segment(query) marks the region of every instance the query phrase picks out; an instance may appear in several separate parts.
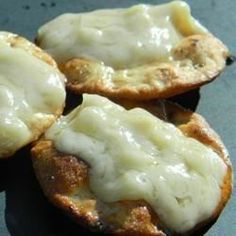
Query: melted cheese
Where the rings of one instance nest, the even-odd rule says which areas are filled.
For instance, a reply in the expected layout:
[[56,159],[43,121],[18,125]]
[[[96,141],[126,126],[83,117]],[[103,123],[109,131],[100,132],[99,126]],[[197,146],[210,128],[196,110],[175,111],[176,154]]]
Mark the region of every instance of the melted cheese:
[[206,33],[206,29],[201,26],[191,15],[189,6],[185,2],[179,1],[175,1],[167,4],[157,6],[145,5],[137,5],[126,9],[98,10],[90,13],[70,14],[63,14],[40,28],[38,34],[38,38],[41,47],[49,52],[60,64],[72,58],[84,58],[101,61],[106,65],[118,69],[130,68],[155,61],[167,61],[172,60],[171,51],[180,41],[184,37],[189,35]]
[[220,187],[226,172],[226,166],[220,157],[212,150],[194,139],[185,136],[173,125],[160,120],[141,108],[136,108],[129,111],[103,97],[96,95],[84,95],[82,104],[68,115],[62,118],[47,131],[46,138],[53,140],[59,151],[81,157],[90,167],[90,185],[92,192],[104,202],[113,202],[121,200],[137,200],[143,199],[151,205],[165,224],[172,230],[179,232],[187,231],[203,220],[212,215],[220,199],[221,191]]
[[6,41],[8,33],[1,32],[0,35],[0,157],[10,155],[20,148],[34,139],[40,134],[40,130],[49,125],[55,119],[54,114],[63,106],[65,98],[64,82],[64,78],[56,69],[22,49],[18,48],[12,48]]

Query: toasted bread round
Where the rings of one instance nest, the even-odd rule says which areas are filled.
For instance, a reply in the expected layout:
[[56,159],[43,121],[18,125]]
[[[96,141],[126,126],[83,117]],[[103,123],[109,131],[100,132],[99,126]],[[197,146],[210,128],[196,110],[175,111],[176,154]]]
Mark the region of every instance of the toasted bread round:
[[51,57],[29,41],[17,35],[7,32],[0,32],[0,115],[0,158],[9,157],[22,147],[35,140],[50,126],[63,111],[65,99],[65,90],[64,86],[65,78],[58,69],[56,63]]
[[98,62],[84,59],[75,58],[68,61],[64,64],[60,65],[61,71],[65,74],[68,79],[67,85],[68,89],[78,94],[85,93],[93,93],[102,95],[113,98],[123,98],[137,100],[148,100],[158,98],[167,98],[191,90],[211,81],[216,78],[225,67],[226,60],[229,55],[228,49],[217,39],[211,35],[207,34],[205,35],[195,35],[187,37],[180,42],[173,50],[173,61],[164,63],[158,62],[151,63],[137,67],[124,70],[115,70],[110,67]]
[[[57,151],[53,142],[49,140],[42,139],[37,141],[32,149],[32,158],[35,171],[37,177],[45,194],[54,205],[62,209],[68,214],[73,217],[76,222],[96,231],[114,235],[154,235],[158,236],[171,235],[181,235],[170,230],[160,219],[150,206],[144,200],[129,200],[110,203],[104,203],[92,193],[89,184],[89,166],[83,161],[80,158]],[[219,202],[211,217],[198,224],[192,229],[182,235],[198,235],[202,232],[207,230],[212,223],[217,219],[229,198],[232,190],[232,170],[227,151],[218,136],[209,126],[202,116],[186,110],[178,106],[165,101],[150,103],[139,103],[139,105],[163,120],[170,122],[180,129],[185,136],[191,137],[199,141],[214,150],[222,159],[228,168],[221,187],[221,197]],[[128,109],[137,106],[133,102],[121,101],[119,102]]]

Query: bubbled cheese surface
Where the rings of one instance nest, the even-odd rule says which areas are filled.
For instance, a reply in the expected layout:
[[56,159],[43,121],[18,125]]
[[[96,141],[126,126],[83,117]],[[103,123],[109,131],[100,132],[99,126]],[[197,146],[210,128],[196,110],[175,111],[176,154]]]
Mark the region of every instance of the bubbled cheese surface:
[[7,34],[9,33],[1,32],[0,35],[0,157],[11,155],[21,147],[25,145],[34,139],[40,134],[41,130],[50,125],[55,118],[54,113],[58,112],[63,106],[65,97],[64,84],[64,78],[56,69],[22,49],[18,48],[12,48],[10,44],[6,42]]
[[155,6],[149,5],[136,5],[126,9],[119,9],[99,10],[87,13],[73,14],[63,14],[40,28],[38,34],[39,45],[55,58],[57,62],[62,63],[72,58],[83,58],[101,61],[106,65],[118,69],[130,68],[156,61],[172,61],[171,51],[184,37],[195,34],[201,34],[206,32],[206,29],[201,26],[191,15],[189,6],[184,1],[175,1],[168,4]]
[[115,202],[121,200],[138,200],[142,199],[149,203],[164,223],[172,230],[179,232],[184,232],[192,228],[198,223],[211,216],[218,204],[221,196],[221,185],[226,172],[226,166],[220,157],[211,149],[205,146],[196,140],[185,136],[173,125],[161,120],[140,108],[127,110],[103,97],[96,95],[84,95],[82,104],[68,115],[62,118],[47,131],[46,138],[53,140],[58,150],[64,153],[75,155],[90,165],[89,176],[91,191],[101,200],[105,202]]

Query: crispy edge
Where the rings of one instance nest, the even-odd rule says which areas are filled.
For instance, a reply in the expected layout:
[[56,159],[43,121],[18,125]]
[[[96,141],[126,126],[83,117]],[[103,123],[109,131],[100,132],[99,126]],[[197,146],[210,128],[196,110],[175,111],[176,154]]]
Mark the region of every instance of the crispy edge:
[[[32,156],[35,172],[45,194],[54,205],[64,210],[75,219],[75,221],[88,227],[95,230],[102,231],[111,235],[150,235],[162,236],[167,234],[168,230],[148,204],[143,201],[123,201],[113,205],[107,206],[117,208],[122,211],[109,216],[103,215],[105,207],[104,203],[100,208],[100,202],[93,194],[82,201],[78,198],[73,198],[80,193],[76,193],[77,189],[84,188],[88,191],[88,173],[89,167],[82,161],[77,158],[60,153],[55,148],[51,140],[39,140],[32,150]],[[232,168],[227,151],[224,146],[219,137],[209,126],[202,116],[183,109],[177,106],[163,101],[157,106],[156,102],[146,104],[142,102],[141,107],[145,107],[154,114],[160,116],[165,120],[174,123],[187,136],[192,137],[209,146],[221,156],[227,166],[227,173],[221,187],[221,200],[212,216],[208,219],[200,223],[192,230],[183,235],[198,235],[202,230],[206,230],[216,221],[224,207],[230,197],[232,190]],[[122,102],[126,107],[131,108],[135,106],[132,102]],[[172,235],[178,235],[174,232],[169,232]]]
[[[32,55],[43,61],[53,67],[60,73],[60,71],[59,71],[56,63],[52,57],[46,53],[41,49],[26,39],[18,35],[8,32],[1,31],[0,34],[0,40],[7,42],[12,48],[20,48]],[[50,127],[55,120],[62,114],[64,107],[64,105],[56,111],[55,112],[52,116],[48,117],[48,121],[43,123],[41,127],[37,127],[32,123],[31,125],[34,130],[33,136],[30,142],[37,140],[42,133],[49,127]],[[13,155],[16,151],[12,152],[13,151],[8,151],[0,158],[7,158]]]
[[[111,68],[101,63],[80,58],[74,58],[59,66],[68,79],[67,88],[73,92],[78,94],[85,93],[95,93],[112,98],[123,98],[142,101],[158,98],[165,98],[182,93],[201,86],[215,79],[220,72],[224,69],[227,57],[229,56],[229,52],[226,46],[220,40],[209,34],[205,35],[195,35],[187,37],[180,42],[172,51],[173,58],[173,62],[165,63],[152,63],[138,67],[121,71],[116,71]],[[141,83],[133,83],[141,74]],[[118,81],[127,81],[127,83],[121,83]]]
[[19,35],[8,32],[6,32],[2,31],[1,34],[0,40],[2,40],[8,43],[13,48],[20,48],[26,51],[32,55],[33,55],[43,61],[57,69],[57,65],[53,58],[48,54],[34,44],[29,41],[23,37],[19,36]]

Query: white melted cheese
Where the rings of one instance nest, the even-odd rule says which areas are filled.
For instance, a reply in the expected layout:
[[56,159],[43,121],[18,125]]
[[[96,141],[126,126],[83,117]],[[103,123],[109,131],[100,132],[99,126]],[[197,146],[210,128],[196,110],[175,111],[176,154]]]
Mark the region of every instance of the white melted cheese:
[[137,200],[143,199],[148,202],[167,226],[177,232],[183,232],[191,229],[198,223],[212,215],[219,202],[221,193],[220,187],[226,172],[226,166],[220,157],[212,150],[194,139],[185,136],[173,125],[161,120],[140,108],[136,108],[129,111],[103,97],[96,95],[84,95],[82,104],[69,114],[53,125],[46,133],[46,138],[53,140],[58,150],[64,153],[71,154],[81,158],[90,165],[90,185],[92,192],[104,202],[113,202],[121,200]]
[[0,34],[0,157],[10,155],[26,144],[35,139],[35,134],[39,135],[40,130],[54,120],[54,113],[63,106],[65,98],[64,79],[61,73],[51,66],[22,49],[18,48],[13,48],[5,41],[8,33],[2,32]]
[[189,35],[207,33],[206,29],[197,22],[191,15],[189,6],[184,1],[176,1],[166,4],[157,6],[147,5],[136,5],[126,9],[121,9],[99,10],[88,13],[72,14],[63,14],[40,28],[38,34],[38,39],[41,47],[53,56],[60,64],[72,58],[83,58],[101,61],[106,65],[118,69],[130,68],[136,66],[153,62],[154,61],[167,61],[172,60],[171,51],[183,38]]

